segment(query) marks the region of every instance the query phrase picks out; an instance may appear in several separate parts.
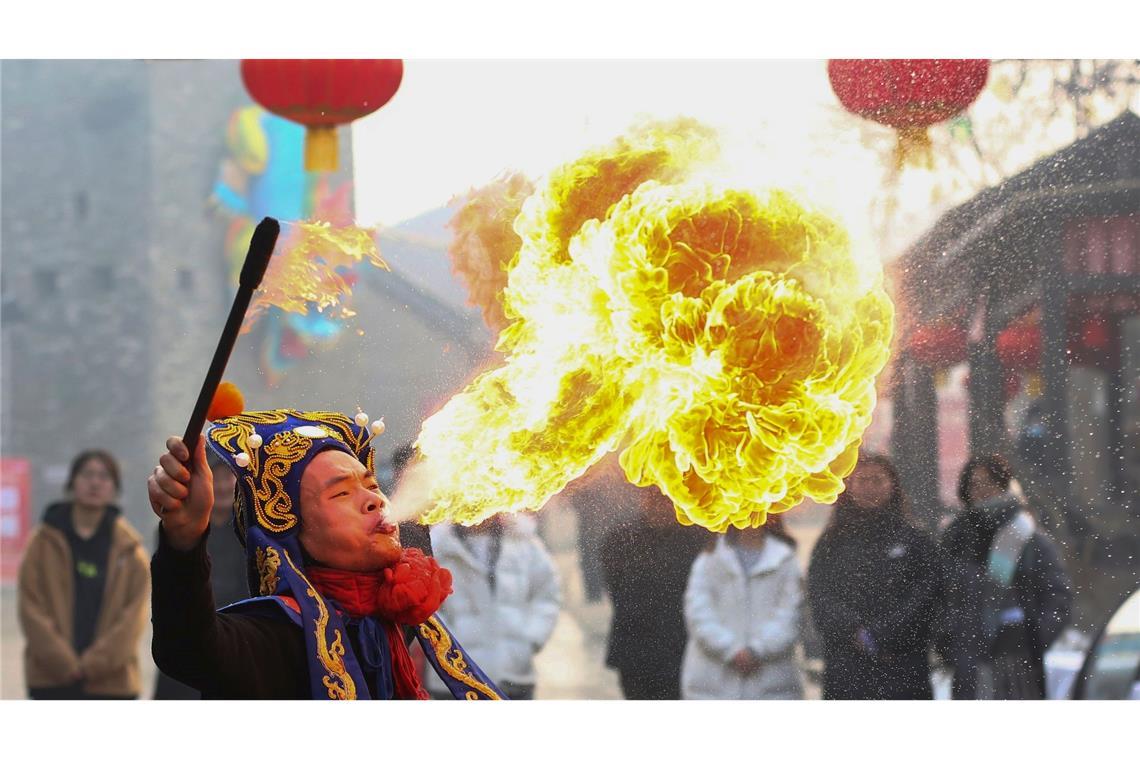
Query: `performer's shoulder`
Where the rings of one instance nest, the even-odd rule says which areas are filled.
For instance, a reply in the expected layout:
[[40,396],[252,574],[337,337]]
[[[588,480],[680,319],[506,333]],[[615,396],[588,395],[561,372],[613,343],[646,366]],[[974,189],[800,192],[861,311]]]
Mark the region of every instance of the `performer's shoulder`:
[[293,597],[284,595],[275,596],[259,596],[238,601],[219,609],[220,613],[279,620],[287,620],[298,625],[302,624],[299,604]]

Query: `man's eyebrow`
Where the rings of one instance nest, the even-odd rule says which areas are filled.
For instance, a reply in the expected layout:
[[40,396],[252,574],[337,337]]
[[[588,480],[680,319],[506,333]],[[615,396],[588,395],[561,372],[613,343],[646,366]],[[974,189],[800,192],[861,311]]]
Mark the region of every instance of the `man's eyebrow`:
[[322,490],[326,490],[343,481],[351,479],[355,476],[351,474],[342,474],[344,475],[335,476],[327,481],[322,487]]

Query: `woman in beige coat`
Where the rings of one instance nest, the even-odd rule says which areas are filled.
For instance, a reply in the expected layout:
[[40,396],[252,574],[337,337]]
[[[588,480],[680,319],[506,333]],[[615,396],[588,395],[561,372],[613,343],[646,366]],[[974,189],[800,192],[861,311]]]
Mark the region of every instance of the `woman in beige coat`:
[[113,502],[120,490],[119,468],[110,453],[92,450],[81,453],[73,460],[66,489],[69,500],[50,505],[27,547],[19,572],[19,619],[26,640],[25,675],[31,699],[137,698],[141,688],[138,645],[146,624],[149,593],[149,560],[137,532],[131,528]]

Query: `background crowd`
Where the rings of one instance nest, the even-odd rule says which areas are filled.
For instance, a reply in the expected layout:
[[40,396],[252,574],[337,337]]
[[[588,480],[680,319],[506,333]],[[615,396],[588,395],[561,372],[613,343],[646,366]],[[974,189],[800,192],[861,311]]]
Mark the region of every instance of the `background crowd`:
[[[798,699],[804,697],[808,656],[822,660],[822,696],[826,699],[931,699],[934,672],[950,673],[954,699],[1039,699],[1046,696],[1044,654],[1070,621],[1073,594],[1058,551],[1040,526],[1007,461],[996,455],[974,457],[960,472],[958,509],[932,536],[912,523],[898,474],[887,456],[864,451],[804,568],[782,515],[769,515],[766,524],[716,534],[677,523],[671,503],[656,488],[625,490],[628,517],[602,532],[590,518],[600,499],[587,485],[568,494],[579,513],[579,548],[586,598],[608,596],[612,611],[604,665],[615,671],[626,699]],[[106,451],[82,451],[71,464],[64,500],[48,505],[26,551],[19,574],[19,618],[26,640],[24,675],[32,699],[138,698],[149,693],[140,680],[139,644],[149,616],[149,553],[116,504],[122,489],[116,458]],[[440,611],[474,658],[512,699],[532,699],[536,688],[535,659],[555,630],[563,600],[563,582],[534,515],[497,516],[477,526],[404,526],[404,544],[430,548],[454,578],[454,592]],[[246,559],[232,529],[233,475],[214,461],[215,507],[209,541],[215,599],[222,606],[248,596]],[[160,673],[152,695],[157,699],[197,698],[197,692]],[[391,464],[395,487],[412,454],[408,446],[398,449]],[[443,698],[445,689],[420,662],[429,691]]]

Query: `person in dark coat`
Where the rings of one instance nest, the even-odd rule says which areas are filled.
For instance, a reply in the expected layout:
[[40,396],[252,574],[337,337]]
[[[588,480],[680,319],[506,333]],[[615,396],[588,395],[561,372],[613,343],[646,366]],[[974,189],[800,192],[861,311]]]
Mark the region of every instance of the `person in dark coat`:
[[831,521],[813,549],[808,574],[808,598],[814,623],[823,646],[823,699],[932,699],[928,656],[938,596],[939,563],[935,545],[907,521],[904,498],[897,473],[887,457],[876,454],[862,454],[838,500]]
[[941,541],[945,560],[945,598],[938,638],[938,650],[954,671],[951,696],[956,699],[1040,699],[1045,697],[1044,654],[1070,619],[1072,600],[1070,584],[1058,552],[1050,538],[1038,528],[1005,459],[997,454],[971,458],[960,475],[958,493],[964,509],[945,531]]
[[612,602],[613,612],[605,664],[617,671],[625,699],[679,700],[681,669],[687,638],[684,610],[684,593],[693,561],[708,541],[708,534],[700,528],[677,525],[673,504],[655,487],[648,487],[640,493],[641,518],[610,530],[602,543],[601,556],[605,584]]
[[[210,533],[206,543],[211,568],[210,577],[214,604],[221,608],[250,596],[248,585],[245,551],[235,533],[234,520],[234,494],[237,480],[230,468],[218,457],[212,455],[208,457],[213,478],[214,507],[210,517]],[[194,700],[202,698],[199,691],[178,681],[159,670],[157,674],[154,696],[155,700]]]

